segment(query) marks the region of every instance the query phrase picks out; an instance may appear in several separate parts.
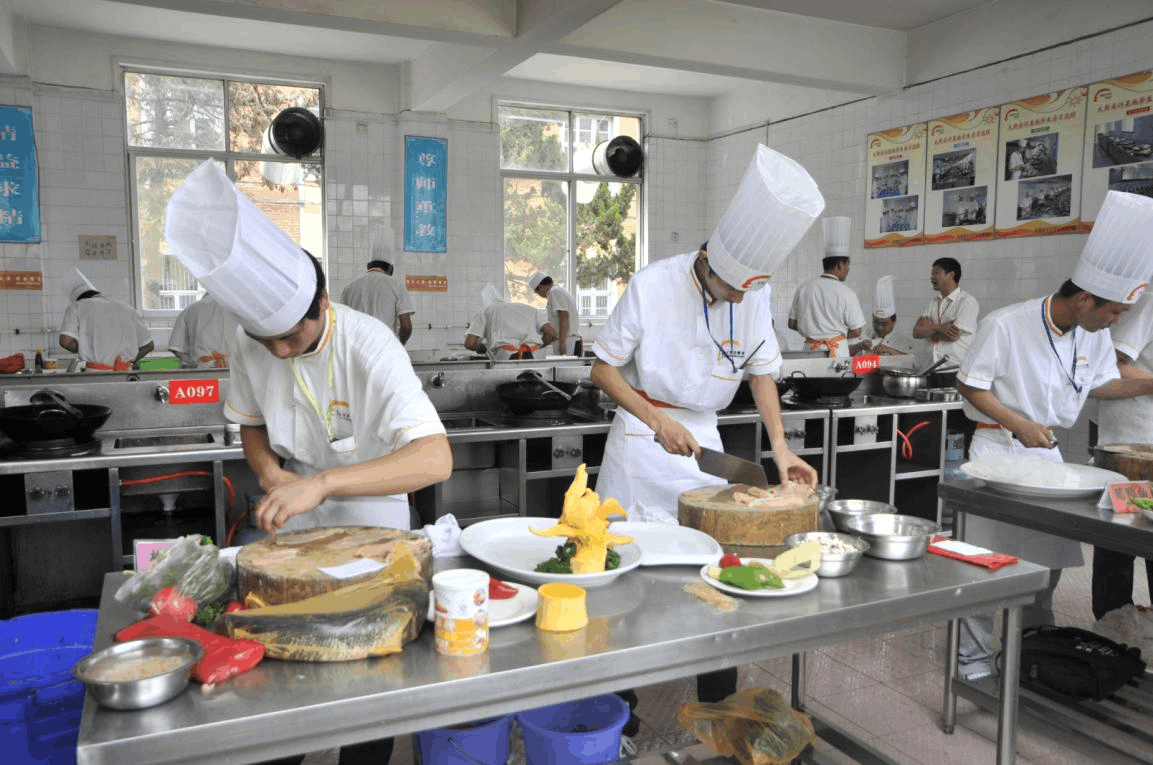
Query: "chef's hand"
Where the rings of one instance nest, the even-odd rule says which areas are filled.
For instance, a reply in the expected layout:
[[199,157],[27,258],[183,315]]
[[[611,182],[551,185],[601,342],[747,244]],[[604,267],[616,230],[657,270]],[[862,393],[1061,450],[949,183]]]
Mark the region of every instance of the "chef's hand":
[[1024,446],[1034,448],[1051,448],[1057,444],[1057,440],[1049,427],[1030,421],[1026,421],[1012,432]]
[[253,510],[258,527],[271,534],[283,527],[289,518],[312,510],[324,501],[325,495],[321,481],[317,476],[299,478],[292,482],[284,484],[265,494]]
[[777,463],[780,481],[801,483],[814,488],[817,484],[817,475],[815,470],[805,461],[791,452],[779,454],[774,452],[774,461]]
[[700,447],[694,437],[678,422],[673,418],[660,414],[654,427],[654,437],[668,453],[684,456],[700,456]]

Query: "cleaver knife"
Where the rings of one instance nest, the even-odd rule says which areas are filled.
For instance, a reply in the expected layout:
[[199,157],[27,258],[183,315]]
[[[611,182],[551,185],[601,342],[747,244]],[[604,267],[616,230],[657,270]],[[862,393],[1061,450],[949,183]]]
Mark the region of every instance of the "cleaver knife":
[[769,485],[762,465],[722,452],[701,447],[701,454],[698,460],[699,469],[703,472],[724,478],[731,483],[742,483],[767,489]]

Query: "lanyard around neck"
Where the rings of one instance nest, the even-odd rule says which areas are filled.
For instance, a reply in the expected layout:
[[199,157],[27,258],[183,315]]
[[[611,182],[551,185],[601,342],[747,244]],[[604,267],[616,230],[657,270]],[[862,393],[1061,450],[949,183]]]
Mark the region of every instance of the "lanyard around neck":
[[1072,344],[1072,358],[1069,372],[1065,372],[1058,352],[1056,348],[1050,325],[1049,312],[1050,299],[1046,298],[1042,304],[1042,320],[1050,346],[1068,382],[1079,395],[1082,391],[1084,386],[1080,386],[1075,382],[1077,351],[1076,326],[1071,330]]
[[329,322],[329,342],[333,346],[328,349],[327,377],[325,393],[329,401],[326,411],[322,410],[319,403],[308,387],[298,369],[296,357],[291,357],[290,362],[296,384],[320,419],[330,443],[335,440],[333,434],[332,423],[334,415],[334,405],[332,395],[334,384],[335,360],[335,343],[336,321],[335,314],[330,307]]
[[[702,281],[702,303],[706,328],[712,341],[723,356],[730,364],[734,374],[739,371],[737,366],[733,358],[715,338],[712,334],[711,330],[705,286]],[[733,347],[733,303],[729,301],[729,346]]]

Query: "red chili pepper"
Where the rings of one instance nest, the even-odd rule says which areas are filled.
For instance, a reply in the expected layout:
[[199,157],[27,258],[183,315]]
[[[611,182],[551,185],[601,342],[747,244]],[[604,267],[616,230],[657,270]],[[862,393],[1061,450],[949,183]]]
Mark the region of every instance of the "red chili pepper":
[[739,566],[743,565],[739,556],[731,554],[725,554],[720,560],[719,565],[721,568],[725,568],[735,566]]
[[168,586],[156,592],[150,603],[150,611],[152,615],[168,614],[191,622],[198,611],[198,607],[194,600],[182,594],[173,586]]
[[507,599],[514,597],[519,593],[517,589],[493,577],[490,577],[489,586],[489,598],[494,600]]
[[247,610],[247,607],[241,602],[234,600],[230,600],[226,605],[224,609],[224,613],[230,613]]

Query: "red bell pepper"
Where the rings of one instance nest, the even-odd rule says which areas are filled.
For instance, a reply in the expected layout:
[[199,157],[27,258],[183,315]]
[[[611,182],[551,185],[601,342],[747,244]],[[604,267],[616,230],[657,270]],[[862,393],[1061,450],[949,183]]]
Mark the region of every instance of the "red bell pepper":
[[169,614],[189,622],[195,617],[198,607],[195,601],[179,592],[174,586],[167,586],[156,592],[150,603],[150,611],[152,615]]
[[192,675],[197,681],[207,684],[216,684],[249,670],[259,664],[264,655],[264,645],[254,640],[232,638],[214,633],[169,614],[161,614],[136,623],[121,630],[115,637],[118,642],[147,637],[182,637],[191,639],[202,645],[206,655],[193,667]]
[[518,589],[490,576],[489,585],[489,598],[494,600],[507,599],[514,597],[518,594]]
[[247,610],[247,607],[241,602],[234,600],[230,600],[226,605],[224,609],[224,613],[230,613]]
[[719,567],[724,568],[743,565],[739,556],[731,554],[725,554],[720,560]]

